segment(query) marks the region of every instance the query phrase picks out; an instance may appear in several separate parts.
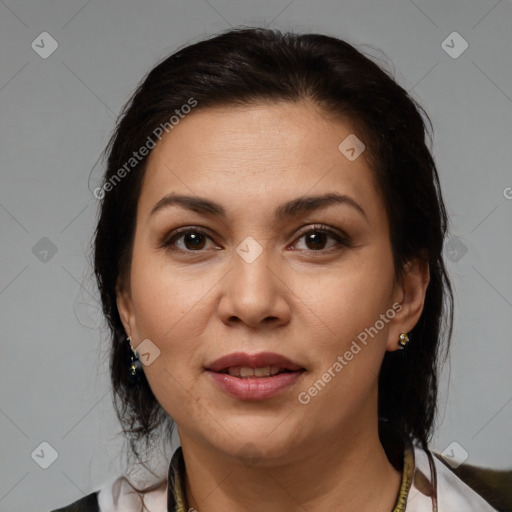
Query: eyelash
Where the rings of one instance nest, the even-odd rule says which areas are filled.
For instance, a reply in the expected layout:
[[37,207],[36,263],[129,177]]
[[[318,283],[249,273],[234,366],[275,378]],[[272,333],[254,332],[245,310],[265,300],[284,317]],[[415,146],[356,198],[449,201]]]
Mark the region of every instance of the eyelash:
[[[336,232],[322,225],[313,225],[308,230],[304,231],[298,236],[297,240],[299,240],[311,233],[322,233],[328,235],[336,241],[336,245],[328,249],[320,249],[318,250],[306,249],[307,252],[314,253],[319,253],[323,254],[338,250],[342,247],[350,247],[349,241],[349,237],[344,237]],[[192,250],[176,248],[173,244],[180,238],[189,233],[193,233],[203,235],[211,240],[211,237],[206,232],[199,228],[188,227],[175,230],[159,244],[158,248],[164,248],[171,251],[179,251],[183,253],[201,253],[205,251],[203,249],[197,250]]]

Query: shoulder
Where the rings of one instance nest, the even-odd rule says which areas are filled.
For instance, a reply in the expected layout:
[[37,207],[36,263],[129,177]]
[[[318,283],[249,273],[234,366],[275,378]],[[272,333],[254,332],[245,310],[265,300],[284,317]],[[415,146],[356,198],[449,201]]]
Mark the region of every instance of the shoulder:
[[[460,478],[455,473],[446,463],[442,462],[442,457],[436,453],[432,453],[432,459],[435,469],[435,477],[432,475],[431,466],[427,453],[422,449],[415,447],[415,467],[432,482],[434,477],[436,481],[438,512],[496,512],[497,509],[493,508],[486,500],[471,487]],[[416,492],[412,492],[409,497],[408,504],[411,503],[411,510],[416,510],[412,504],[415,500],[419,504],[422,500],[421,490],[415,489]],[[419,512],[424,508],[417,508]]]
[[100,512],[98,500],[99,491],[96,491],[64,507],[50,511],[53,512]]

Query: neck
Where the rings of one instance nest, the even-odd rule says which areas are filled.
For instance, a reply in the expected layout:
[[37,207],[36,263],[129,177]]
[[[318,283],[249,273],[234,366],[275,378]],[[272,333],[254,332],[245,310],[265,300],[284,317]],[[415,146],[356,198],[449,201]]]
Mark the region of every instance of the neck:
[[390,512],[395,504],[400,486],[401,476],[391,465],[379,440],[377,421],[369,430],[348,429],[345,435],[338,435],[327,443],[325,437],[298,449],[285,461],[264,466],[260,463],[245,464],[238,459],[209,447],[195,443],[185,435],[181,440],[186,468],[185,488],[189,507],[193,507],[200,512],[215,512],[229,510],[240,510],[250,512],[263,510],[276,511],[280,510],[318,512],[327,510],[371,512]]

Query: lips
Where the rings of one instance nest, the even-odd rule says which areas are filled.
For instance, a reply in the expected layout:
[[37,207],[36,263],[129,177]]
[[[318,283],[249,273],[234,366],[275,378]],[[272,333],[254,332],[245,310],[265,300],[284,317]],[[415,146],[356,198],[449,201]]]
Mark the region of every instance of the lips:
[[206,372],[219,389],[234,398],[247,401],[259,401],[269,399],[292,387],[303,375],[305,368],[285,357],[278,354],[266,352],[251,355],[242,352],[238,352],[219,358],[205,367]]

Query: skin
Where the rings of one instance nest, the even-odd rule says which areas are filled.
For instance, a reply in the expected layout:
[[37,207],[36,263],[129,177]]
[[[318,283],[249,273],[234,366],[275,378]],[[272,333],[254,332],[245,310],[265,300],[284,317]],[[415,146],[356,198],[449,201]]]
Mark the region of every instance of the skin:
[[[333,121],[311,103],[263,103],[198,110],[185,117],[155,148],[150,155],[139,202],[130,276],[118,292],[118,309],[134,348],[147,338],[161,351],[157,358],[143,368],[155,397],[177,424],[187,470],[186,489],[188,505],[202,512],[233,510],[248,511],[391,511],[399,490],[401,475],[390,465],[377,435],[377,374],[386,351],[397,350],[399,334],[411,331],[421,315],[428,281],[428,265],[414,259],[406,266],[403,280],[395,279],[386,210],[364,155],[350,162],[337,147],[353,130],[349,122]],[[219,357],[237,351],[252,353],[267,351],[280,353],[307,369],[300,380],[277,396],[263,401],[241,401],[222,392],[203,367]],[[376,322],[396,302],[403,307],[306,406],[298,402],[297,395],[311,387],[350,346],[359,333]],[[336,204],[277,222],[273,211],[284,202],[305,195],[319,195],[332,192],[349,195],[364,209],[366,217],[347,204]],[[156,203],[169,192],[205,197],[220,203],[228,213],[226,219],[193,212],[174,205],[149,215]],[[180,227],[200,228],[208,233],[197,246],[185,235],[174,240],[174,251],[159,244]],[[349,236],[350,246],[340,245],[330,235],[315,242],[304,235],[317,224]],[[262,254],[249,264],[235,250],[247,236],[258,241]]]

